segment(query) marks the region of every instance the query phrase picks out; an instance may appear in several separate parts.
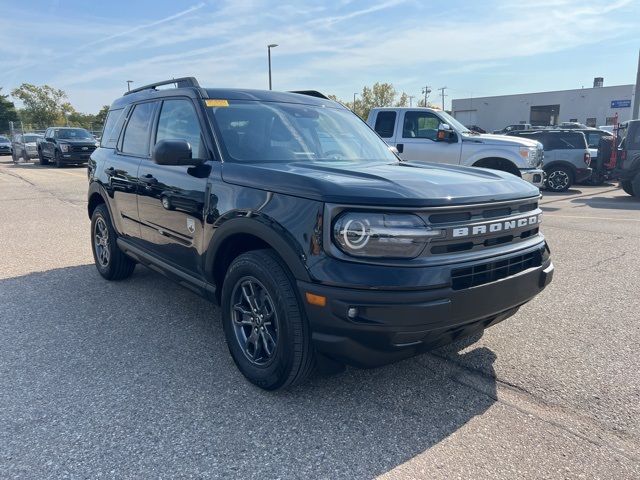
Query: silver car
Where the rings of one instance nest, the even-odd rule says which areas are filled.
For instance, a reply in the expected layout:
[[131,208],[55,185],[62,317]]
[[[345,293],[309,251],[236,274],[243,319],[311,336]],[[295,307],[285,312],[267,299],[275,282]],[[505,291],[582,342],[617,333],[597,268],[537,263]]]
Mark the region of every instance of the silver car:
[[37,146],[37,140],[43,136],[39,134],[28,133],[24,134],[16,134],[13,139],[12,146],[12,157],[15,164],[21,156],[24,162],[37,157],[38,157]]
[[544,156],[545,188],[551,191],[560,192],[568,190],[573,184],[588,179],[593,171],[590,167],[591,161],[591,155],[585,135],[582,131],[571,129],[567,130],[553,129],[518,131],[508,133],[507,135],[536,140],[544,146]]

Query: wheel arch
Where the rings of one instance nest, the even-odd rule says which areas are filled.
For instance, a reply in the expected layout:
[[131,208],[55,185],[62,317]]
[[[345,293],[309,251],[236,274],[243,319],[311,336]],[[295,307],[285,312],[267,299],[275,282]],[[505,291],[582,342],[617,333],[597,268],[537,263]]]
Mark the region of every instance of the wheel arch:
[[295,279],[310,281],[310,277],[304,262],[304,254],[293,238],[288,238],[285,230],[280,226],[272,222],[269,225],[265,223],[266,219],[258,218],[241,217],[228,220],[217,228],[205,255],[205,276],[216,285],[216,295],[219,299],[226,272],[235,258],[243,253],[253,250],[267,248],[271,249],[280,257]]
[[484,157],[475,161],[472,166],[476,167],[487,168],[507,172],[519,177],[521,177],[521,173],[520,170],[514,162],[506,158],[497,156],[492,156],[488,157]]

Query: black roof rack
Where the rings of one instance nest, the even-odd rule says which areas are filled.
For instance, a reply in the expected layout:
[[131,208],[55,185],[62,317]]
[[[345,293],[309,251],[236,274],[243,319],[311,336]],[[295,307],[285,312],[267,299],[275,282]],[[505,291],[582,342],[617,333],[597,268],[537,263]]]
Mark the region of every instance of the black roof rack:
[[302,91],[290,91],[290,93],[300,94],[305,95],[316,97],[318,98],[330,100],[327,96],[318,91],[312,90],[304,90]]
[[143,91],[152,89],[155,90],[159,86],[174,84],[176,85],[176,88],[180,88],[191,87],[200,88],[199,84],[195,77],[182,77],[180,78],[167,80],[150,84],[125,92],[124,95]]

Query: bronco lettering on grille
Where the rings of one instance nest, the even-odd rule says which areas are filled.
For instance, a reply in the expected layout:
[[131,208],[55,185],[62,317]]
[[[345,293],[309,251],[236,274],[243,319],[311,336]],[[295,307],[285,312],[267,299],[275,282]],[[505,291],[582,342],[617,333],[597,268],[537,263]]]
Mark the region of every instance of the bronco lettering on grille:
[[454,228],[452,230],[452,236],[455,238],[459,238],[480,235],[484,235],[488,233],[493,233],[512,230],[517,228],[521,228],[534,225],[541,223],[542,215],[535,215],[528,217],[506,221],[495,222],[464,227]]

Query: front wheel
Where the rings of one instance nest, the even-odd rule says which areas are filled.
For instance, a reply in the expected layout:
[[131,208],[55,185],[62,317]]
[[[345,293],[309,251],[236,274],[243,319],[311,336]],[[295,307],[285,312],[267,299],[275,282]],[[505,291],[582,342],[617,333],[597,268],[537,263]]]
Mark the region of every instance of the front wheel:
[[39,163],[41,166],[45,166],[49,164],[49,163],[48,159],[45,158],[42,152],[43,151],[39,149],[38,152]]
[[91,222],[91,228],[92,250],[95,264],[100,274],[107,280],[119,280],[127,278],[132,274],[135,267],[135,262],[124,254],[116,244],[117,235],[113,227],[108,210],[105,204],[100,204],[95,209],[92,215]]
[[629,180],[621,180],[620,182],[620,186],[623,190],[623,191],[629,195],[633,196],[634,195],[634,191],[632,182]]
[[556,192],[563,192],[569,189],[573,182],[573,174],[568,168],[559,166],[561,167],[552,167],[546,172],[545,185],[548,190]]
[[58,151],[56,151],[54,156],[55,164],[56,168],[62,168],[64,164],[63,164],[60,152]]
[[225,277],[222,292],[222,321],[228,348],[238,368],[249,381],[266,390],[275,390],[302,382],[312,371],[314,364],[310,330],[295,290],[294,282],[282,260],[272,250],[257,250],[240,255],[231,264]]

